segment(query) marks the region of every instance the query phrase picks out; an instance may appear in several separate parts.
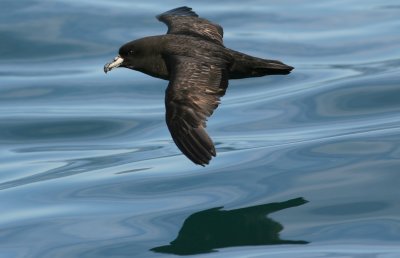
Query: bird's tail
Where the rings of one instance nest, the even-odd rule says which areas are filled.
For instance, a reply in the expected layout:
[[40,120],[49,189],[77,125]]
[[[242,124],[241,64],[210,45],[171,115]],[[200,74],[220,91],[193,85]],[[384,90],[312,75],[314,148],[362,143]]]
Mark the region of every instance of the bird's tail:
[[268,75],[285,75],[290,73],[294,68],[276,60],[271,60],[263,59],[251,56],[232,50],[231,54],[233,55],[234,62],[230,69],[230,79],[239,79],[251,77],[258,77]]

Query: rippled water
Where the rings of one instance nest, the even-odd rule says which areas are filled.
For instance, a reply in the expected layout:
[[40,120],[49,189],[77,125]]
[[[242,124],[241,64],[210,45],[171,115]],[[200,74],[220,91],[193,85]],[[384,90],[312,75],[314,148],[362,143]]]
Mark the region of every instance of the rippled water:
[[224,26],[226,46],[257,56],[281,60],[296,67],[293,74],[232,81],[221,106],[209,120],[208,129],[216,144],[218,156],[205,168],[194,165],[183,156],[173,143],[165,125],[163,100],[166,82],[120,68],[105,76],[101,67],[114,56],[122,43],[144,36],[165,33],[166,27],[154,18],[156,14],[181,5],[182,1],[152,1],[148,3],[136,1],[47,0],[3,0],[0,12],[0,152],[0,212],[0,257],[156,257],[171,254],[187,255],[196,254],[208,257],[400,257],[399,157],[400,123],[400,6],[397,1],[269,1],[252,0],[233,3],[229,1],[184,1],[201,15]]

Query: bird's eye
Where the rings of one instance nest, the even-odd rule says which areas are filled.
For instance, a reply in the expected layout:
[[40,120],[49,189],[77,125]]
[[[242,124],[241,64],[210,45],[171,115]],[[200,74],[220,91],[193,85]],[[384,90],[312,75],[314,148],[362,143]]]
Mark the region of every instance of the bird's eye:
[[134,53],[133,49],[132,51],[131,49],[128,53],[129,55],[133,55]]

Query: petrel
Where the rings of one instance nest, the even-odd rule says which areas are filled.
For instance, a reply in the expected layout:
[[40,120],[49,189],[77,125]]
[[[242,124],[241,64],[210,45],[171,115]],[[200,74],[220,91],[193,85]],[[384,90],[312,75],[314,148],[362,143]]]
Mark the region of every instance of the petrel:
[[120,47],[118,56],[104,66],[104,73],[118,67],[123,67],[142,72],[151,76],[170,81],[165,94],[166,122],[174,142],[186,157],[196,164],[204,166],[216,155],[214,144],[205,130],[207,119],[219,105],[220,99],[225,93],[228,86],[228,80],[279,74],[284,75],[289,74],[293,67],[276,60],[271,60],[254,57],[226,48],[223,43],[223,27],[198,16],[191,8],[184,6],[167,11],[155,17],[169,27],[166,35],[149,36],[129,42]]

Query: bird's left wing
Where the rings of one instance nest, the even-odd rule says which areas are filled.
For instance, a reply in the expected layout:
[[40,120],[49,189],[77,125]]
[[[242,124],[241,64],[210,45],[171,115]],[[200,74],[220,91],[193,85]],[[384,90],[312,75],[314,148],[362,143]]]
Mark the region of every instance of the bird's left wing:
[[158,20],[164,23],[168,26],[168,34],[175,34],[188,35],[202,38],[206,40],[211,41],[218,44],[223,45],[223,30],[221,26],[199,17],[191,8],[185,6],[183,7],[176,8],[156,16]]
[[220,99],[225,93],[228,83],[227,71],[222,65],[200,62],[190,57],[170,56],[167,61],[170,68],[170,82],[166,91],[165,101],[166,109],[166,120],[169,130],[174,141],[180,150],[192,161],[197,164],[202,165],[208,164],[212,157],[216,155],[214,144],[205,130],[207,118],[212,115],[213,111],[218,107]]

